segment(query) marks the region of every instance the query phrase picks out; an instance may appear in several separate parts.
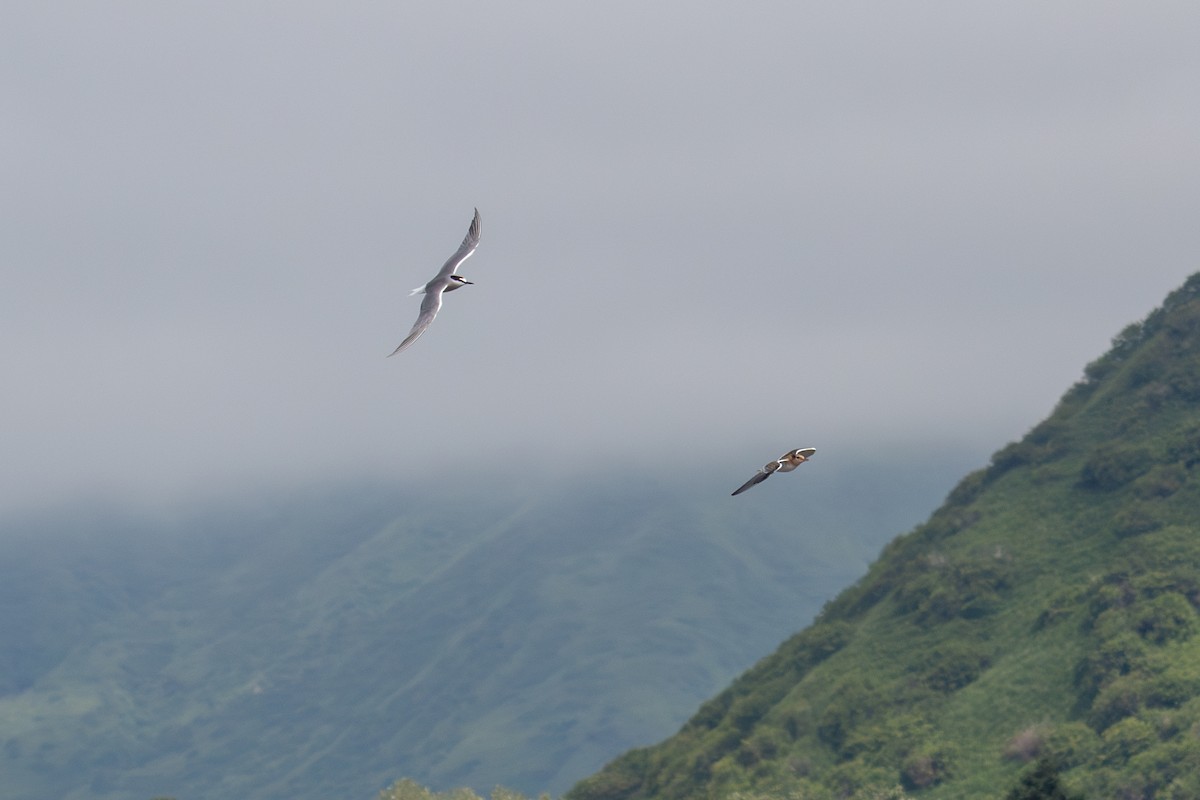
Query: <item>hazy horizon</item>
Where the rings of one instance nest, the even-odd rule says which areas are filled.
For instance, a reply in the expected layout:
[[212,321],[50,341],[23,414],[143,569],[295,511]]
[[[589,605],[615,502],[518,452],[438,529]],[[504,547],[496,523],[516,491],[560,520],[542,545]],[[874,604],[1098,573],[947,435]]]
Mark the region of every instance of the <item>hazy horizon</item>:
[[[372,3],[184,6],[138,3],[15,6],[3,28],[5,290],[0,300],[0,361],[6,369],[0,508],[19,508],[92,494],[148,499],[368,474],[408,480],[470,468],[509,473],[584,462],[687,470],[695,459],[728,461],[736,482],[786,448],[809,444],[828,454],[928,447],[989,454],[1035,425],[1122,328],[1144,316],[1199,266],[1200,108],[1193,100],[1200,18],[1187,4],[1014,3],[998,7],[759,3],[728,9],[622,3],[593,7],[530,2],[409,7]],[[482,243],[462,272],[476,284],[451,295],[429,331],[409,351],[387,360],[418,313],[409,290],[429,279],[462,238],[475,206],[483,216]]]

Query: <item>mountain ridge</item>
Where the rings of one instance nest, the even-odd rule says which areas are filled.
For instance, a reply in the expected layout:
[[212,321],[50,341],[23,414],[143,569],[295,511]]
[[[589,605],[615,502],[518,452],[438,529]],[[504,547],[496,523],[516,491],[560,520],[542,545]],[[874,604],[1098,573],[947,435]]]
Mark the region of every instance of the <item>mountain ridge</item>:
[[[765,489],[753,504],[730,504],[725,485],[745,478],[701,467],[684,478],[598,472],[542,486],[487,474],[461,474],[453,485],[352,485],[153,512],[108,504],[9,518],[0,525],[0,629],[10,670],[0,696],[0,768],[7,798],[118,798],[165,795],[214,800],[240,793],[265,798],[368,797],[401,774],[438,786],[505,784],[529,793],[564,790],[621,749],[667,735],[695,706],[818,610],[821,602],[863,569],[885,535],[927,513],[970,455],[956,454],[897,470],[894,462],[838,466],[836,458],[795,484]],[[830,498],[850,496],[863,480],[881,497],[838,527]],[[798,502],[806,507],[805,528],[774,523],[781,511],[790,517]]]
[[1200,483],[1194,473],[1200,462],[1200,275],[1193,275],[1142,321],[1126,327],[1043,421],[1021,439],[997,451],[986,468],[968,474],[924,524],[888,543],[865,576],[826,604],[817,619],[703,705],[676,735],[648,748],[628,752],[568,792],[567,800],[610,800],[790,796],[815,799],[873,797],[895,785],[919,798],[995,798],[1037,757],[1053,758],[1069,787],[1095,797],[1200,797],[1200,636]]

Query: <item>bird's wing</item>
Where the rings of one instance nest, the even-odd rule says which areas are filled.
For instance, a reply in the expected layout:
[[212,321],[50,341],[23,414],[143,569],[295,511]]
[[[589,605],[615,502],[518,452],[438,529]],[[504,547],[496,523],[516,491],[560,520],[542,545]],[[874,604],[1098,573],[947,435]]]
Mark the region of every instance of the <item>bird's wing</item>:
[[422,302],[419,315],[409,334],[389,356],[393,356],[403,351],[419,338],[432,322],[440,309],[442,302],[442,288],[427,291]]
[[731,496],[735,496],[762,482],[774,472],[774,470],[767,471],[765,468],[757,473],[743,485],[733,492]]
[[805,459],[809,458],[815,454],[816,450],[817,449],[809,447],[810,448],[802,448],[792,451],[794,455],[804,457]]
[[452,274],[474,251],[479,244],[481,232],[481,216],[476,208],[474,216],[467,233],[458,249],[445,263],[435,278],[443,278]]

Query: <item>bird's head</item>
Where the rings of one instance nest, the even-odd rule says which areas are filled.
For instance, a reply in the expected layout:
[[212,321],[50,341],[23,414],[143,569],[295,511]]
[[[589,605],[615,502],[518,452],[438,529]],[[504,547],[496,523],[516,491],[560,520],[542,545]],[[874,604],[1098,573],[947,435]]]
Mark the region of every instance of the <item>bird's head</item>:
[[452,291],[467,285],[473,285],[473,282],[467,280],[461,276],[457,275],[450,275],[449,280],[445,286],[444,291]]

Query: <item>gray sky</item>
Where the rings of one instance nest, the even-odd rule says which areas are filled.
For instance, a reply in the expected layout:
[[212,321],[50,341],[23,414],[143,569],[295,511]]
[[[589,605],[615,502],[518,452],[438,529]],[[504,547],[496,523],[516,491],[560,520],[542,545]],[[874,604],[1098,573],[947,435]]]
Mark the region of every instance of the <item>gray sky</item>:
[[[1123,326],[1143,316],[1200,265],[1200,100],[1200,14],[1192,2],[831,3],[509,2],[499,3],[7,3],[0,26],[0,157],[2,184],[0,501],[9,506],[107,490],[144,495],[372,472],[404,478],[452,468],[520,469],[531,458],[551,464],[582,447],[613,462],[681,458],[729,459],[734,484],[784,448],[810,444],[829,454],[919,443],[994,450],[1035,424]],[[420,299],[406,296],[434,273],[463,237],[474,205],[483,213],[483,244],[462,271],[477,284],[450,295],[433,327],[408,352],[386,360],[414,321]]]

